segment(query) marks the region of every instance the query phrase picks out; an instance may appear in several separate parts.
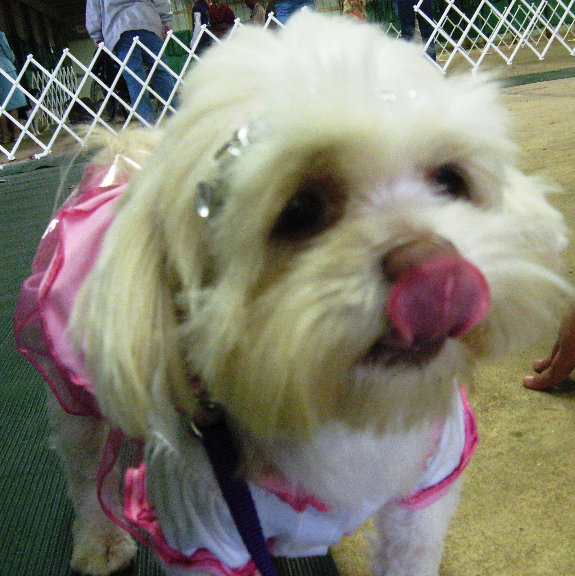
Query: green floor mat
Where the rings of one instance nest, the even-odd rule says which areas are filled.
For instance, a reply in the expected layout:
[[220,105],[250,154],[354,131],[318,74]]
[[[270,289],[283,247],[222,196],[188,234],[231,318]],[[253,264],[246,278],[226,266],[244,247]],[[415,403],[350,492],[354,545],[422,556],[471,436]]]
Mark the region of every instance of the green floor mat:
[[[0,172],[0,259],[0,571],[0,576],[66,576],[70,574],[72,510],[65,494],[65,487],[58,460],[48,447],[48,424],[44,409],[45,389],[42,378],[30,364],[16,351],[12,333],[12,315],[22,281],[29,275],[31,262],[42,234],[54,209],[55,199],[60,189],[60,203],[81,176],[87,158],[65,156],[5,166]],[[277,564],[280,576],[334,576],[337,572],[331,556],[292,560],[278,559]],[[134,565],[122,572],[122,576],[161,576],[163,572],[150,551],[142,548],[138,552]]]
[[561,69],[555,70],[538,72],[505,78],[502,79],[498,84],[505,88],[543,82],[563,79],[575,77],[575,67]]

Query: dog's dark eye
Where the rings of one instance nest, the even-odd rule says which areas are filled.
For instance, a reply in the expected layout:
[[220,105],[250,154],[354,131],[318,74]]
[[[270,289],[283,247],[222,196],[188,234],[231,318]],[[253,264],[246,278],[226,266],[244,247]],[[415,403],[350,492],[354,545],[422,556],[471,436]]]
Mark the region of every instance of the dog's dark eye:
[[329,178],[314,178],[304,182],[282,210],[271,232],[272,239],[293,242],[307,240],[321,233],[335,223],[342,213],[343,201],[339,186]]
[[471,192],[467,178],[462,168],[455,164],[445,164],[434,170],[431,175],[433,181],[440,189],[440,194],[448,195],[455,198],[466,199],[471,199]]

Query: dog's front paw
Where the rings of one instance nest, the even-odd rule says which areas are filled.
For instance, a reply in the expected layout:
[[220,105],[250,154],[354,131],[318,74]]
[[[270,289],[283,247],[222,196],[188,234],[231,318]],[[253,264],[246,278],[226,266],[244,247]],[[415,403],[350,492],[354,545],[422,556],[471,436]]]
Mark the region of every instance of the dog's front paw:
[[135,556],[136,550],[136,544],[129,534],[111,522],[107,522],[104,524],[74,525],[74,544],[71,564],[72,568],[85,575],[94,576],[106,576],[127,566]]

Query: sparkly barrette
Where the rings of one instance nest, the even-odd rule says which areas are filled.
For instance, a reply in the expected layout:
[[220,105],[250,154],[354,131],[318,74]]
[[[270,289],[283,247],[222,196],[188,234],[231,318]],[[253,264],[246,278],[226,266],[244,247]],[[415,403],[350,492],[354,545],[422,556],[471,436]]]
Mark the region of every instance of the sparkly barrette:
[[235,133],[233,137],[227,142],[217,151],[212,160],[216,173],[215,177],[208,180],[204,180],[199,182],[196,188],[195,203],[194,207],[197,214],[202,218],[211,218],[217,213],[223,204],[227,192],[228,184],[225,174],[226,170],[233,161],[242,155],[251,142],[250,138],[251,130],[247,125],[240,127]]

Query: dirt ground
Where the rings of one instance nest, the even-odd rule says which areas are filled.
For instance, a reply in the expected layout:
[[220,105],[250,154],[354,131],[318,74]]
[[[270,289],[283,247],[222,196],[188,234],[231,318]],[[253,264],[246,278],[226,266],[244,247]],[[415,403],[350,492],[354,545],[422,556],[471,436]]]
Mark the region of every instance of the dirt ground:
[[[559,391],[545,393],[526,390],[521,384],[523,376],[529,373],[533,358],[544,356],[553,344],[552,339],[494,365],[483,366],[478,370],[476,389],[469,395],[478,419],[481,443],[468,468],[460,506],[448,535],[441,576],[571,576],[575,573],[575,500],[575,383],[568,383]],[[522,165],[527,172],[543,173],[563,188],[563,192],[553,196],[552,201],[564,214],[571,228],[575,230],[575,77],[503,89],[502,98],[513,114],[515,123],[514,136],[523,148]],[[366,546],[363,532],[344,541],[333,553],[343,576],[364,576],[369,573],[364,559]],[[575,248],[573,244],[566,252],[568,274],[575,274]],[[524,73],[540,72],[545,66],[528,62]],[[510,70],[504,69],[502,75],[509,75]],[[556,62],[546,65],[551,69]]]

